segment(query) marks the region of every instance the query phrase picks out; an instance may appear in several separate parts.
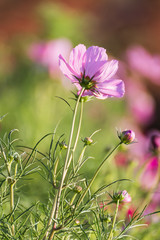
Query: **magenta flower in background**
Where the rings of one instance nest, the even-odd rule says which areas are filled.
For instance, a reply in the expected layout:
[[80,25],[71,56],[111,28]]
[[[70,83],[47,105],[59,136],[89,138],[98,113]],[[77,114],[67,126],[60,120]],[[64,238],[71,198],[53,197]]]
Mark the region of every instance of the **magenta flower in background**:
[[152,55],[143,48],[144,47],[138,46],[133,46],[128,49],[126,54],[127,56],[127,60],[129,64],[132,69],[137,71],[138,72],[143,76],[149,79],[155,83],[158,84],[160,84],[160,55]]
[[139,82],[134,79],[128,79],[128,81],[126,81],[126,87],[127,101],[129,109],[132,113],[133,120],[134,118],[138,124],[149,124],[154,119],[155,107],[155,102],[152,96],[148,93],[143,85]]
[[150,214],[156,211],[157,205],[155,203],[151,202],[146,208],[143,215],[145,216],[145,221],[147,225],[148,223],[148,225],[152,223],[152,224],[155,223],[159,223],[160,219],[159,214],[155,214],[147,216],[144,215]]
[[142,187],[143,188],[147,190],[155,187],[156,184],[158,179],[158,172],[159,164],[158,159],[155,155],[154,157],[152,157],[146,165],[140,177],[140,183]]
[[160,131],[156,130],[152,130],[149,134],[148,137],[149,141],[148,139],[149,150],[155,152],[155,153],[159,153],[160,151]]
[[29,48],[28,53],[30,58],[37,63],[38,63],[42,65],[48,69],[52,77],[59,77],[61,73],[59,69],[59,62],[58,57],[60,53],[64,55],[63,56],[67,58],[72,48],[72,46],[71,42],[67,39],[63,38],[59,38],[51,41],[45,42],[39,42],[32,44]]
[[152,198],[152,202],[150,202],[156,206],[156,207],[160,207],[160,183],[154,192]]
[[124,88],[124,84],[122,80],[115,78],[115,74],[118,69],[118,60],[113,60],[109,61],[105,49],[97,46],[92,46],[87,49],[83,44],[80,44],[71,51],[68,64],[62,56],[63,54],[59,56],[59,62],[60,68],[63,74],[73,82],[77,88],[79,92],[84,88],[83,96],[92,95],[100,99],[105,99],[109,97],[122,97],[125,91]]
[[127,223],[130,222],[130,218],[131,220],[136,210],[134,206],[130,206],[127,211],[126,214],[126,221]]

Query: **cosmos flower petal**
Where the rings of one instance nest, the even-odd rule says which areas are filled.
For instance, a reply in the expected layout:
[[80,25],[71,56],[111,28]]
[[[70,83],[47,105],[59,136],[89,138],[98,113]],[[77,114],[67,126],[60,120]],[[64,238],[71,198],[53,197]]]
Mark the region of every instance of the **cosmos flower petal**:
[[81,44],[78,45],[74,48],[73,49],[71,52],[69,59],[69,64],[74,70],[74,71],[80,75],[83,70],[82,68],[83,66],[83,58],[85,51],[86,53],[86,49],[85,45]]
[[100,93],[101,93],[102,97],[106,98],[105,97],[107,94],[108,96],[109,97],[123,97],[123,96],[125,92],[124,82],[122,80],[118,79],[111,79],[108,81],[106,81],[102,83],[97,84],[97,88]]
[[85,67],[86,67],[89,62],[107,61],[108,59],[108,55],[107,57],[106,51],[105,49],[97,46],[93,46],[89,47],[86,51],[84,55]]
[[97,81],[101,81],[102,82],[113,77],[116,73],[118,69],[118,61],[116,60],[110,60],[112,61],[108,61],[104,64],[106,65],[103,65],[103,69],[101,69],[101,74],[97,74],[94,79]]
[[[83,95],[82,93],[82,97],[87,96],[93,96],[93,92],[90,90],[84,90]],[[79,94],[81,90],[81,88],[78,92],[78,96]]]
[[76,78],[80,77],[70,66],[64,59],[60,54],[59,57],[59,65],[62,72],[66,77],[70,79],[73,83],[78,82],[78,81],[74,76],[78,77]]
[[91,78],[95,77],[93,76],[101,75],[103,71],[103,67],[106,63],[106,61],[100,61],[96,62],[88,62],[87,66],[85,68],[85,76],[87,76]]

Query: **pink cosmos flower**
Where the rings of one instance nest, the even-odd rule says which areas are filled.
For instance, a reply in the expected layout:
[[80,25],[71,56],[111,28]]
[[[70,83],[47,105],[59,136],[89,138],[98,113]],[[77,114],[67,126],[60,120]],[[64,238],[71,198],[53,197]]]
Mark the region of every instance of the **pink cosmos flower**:
[[80,92],[83,87],[84,91],[82,96],[90,95],[100,99],[105,99],[109,97],[122,97],[124,94],[124,85],[123,81],[114,77],[114,76],[118,69],[118,61],[114,60],[109,61],[105,49],[97,46],[92,46],[87,49],[83,44],[80,44],[71,51],[68,64],[62,56],[61,54],[59,57],[59,62],[60,68],[64,75],[68,78],[74,83],[78,90]]
[[122,202],[128,203],[131,202],[132,198],[131,197],[126,190],[124,190],[121,192],[122,198]]
[[47,42],[39,42],[32,44],[29,48],[28,53],[30,58],[37,63],[41,64],[42,65],[48,69],[51,76],[56,77],[60,75],[61,73],[59,70],[59,64],[58,57],[61,52],[66,58],[68,57],[71,50],[72,46],[71,42],[67,39],[63,38],[59,38],[59,39],[52,40]]
[[131,197],[126,190],[124,190],[117,193],[114,193],[113,196],[111,196],[113,200],[113,202],[117,203],[118,199],[120,203],[127,203],[131,202],[132,198]]
[[152,55],[143,48],[144,47],[138,46],[131,46],[127,51],[127,59],[131,67],[145,77],[157,84],[160,84],[160,56],[158,55]]
[[143,188],[148,190],[149,189],[155,187],[156,184],[158,179],[158,168],[159,166],[158,159],[155,155],[154,157],[152,157],[146,165],[143,172],[142,173],[140,177],[140,181],[141,185]]

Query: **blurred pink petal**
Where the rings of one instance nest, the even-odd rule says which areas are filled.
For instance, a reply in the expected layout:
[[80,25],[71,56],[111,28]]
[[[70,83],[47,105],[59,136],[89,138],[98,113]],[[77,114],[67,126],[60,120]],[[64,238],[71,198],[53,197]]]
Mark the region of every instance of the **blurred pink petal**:
[[155,223],[159,223],[160,219],[159,214],[155,214],[147,216],[144,215],[150,214],[156,211],[157,207],[157,205],[153,202],[151,202],[146,208],[143,215],[145,216],[145,220],[147,224]]
[[148,93],[143,85],[138,82],[128,79],[126,86],[127,92],[126,90],[127,98],[128,101],[127,101],[129,109],[132,113],[133,118],[140,124],[146,124],[150,123],[153,119],[154,117],[155,107],[155,103],[153,97]]
[[131,202],[132,198],[131,197],[126,190],[123,190],[121,193],[121,194],[123,198],[122,202],[128,203]]
[[122,152],[118,152],[115,157],[115,162],[118,167],[127,167],[129,161],[126,154]]
[[70,79],[74,83],[78,90],[78,94],[83,87],[85,89],[82,96],[92,95],[100,99],[105,99],[109,97],[122,97],[124,94],[124,85],[123,81],[119,79],[113,78],[118,68],[118,63],[116,60],[108,61],[108,57],[105,49],[95,46],[89,47],[86,51],[86,47],[82,44],[80,44],[74,48],[71,53],[69,59],[69,65],[61,55],[59,57],[59,62],[60,68],[64,75]]
[[157,188],[155,190],[152,197],[152,202],[156,207],[160,207],[160,183]]
[[143,47],[139,46],[131,46],[127,51],[126,56],[127,54],[127,59],[129,64],[132,69],[137,71],[138,72],[143,76],[149,79],[155,83],[159,85],[160,83],[160,55],[152,55],[148,52]]
[[107,202],[103,201],[102,200],[99,204],[99,208],[103,209],[104,211],[107,210]]
[[157,182],[158,178],[158,172],[159,164],[158,159],[155,155],[154,157],[152,157],[146,165],[140,177],[140,183],[143,188],[149,190],[147,189],[154,188]]
[[130,206],[127,211],[126,214],[126,222],[129,223],[133,216],[136,210],[135,207],[131,206]]
[[148,137],[148,144],[149,146],[148,145],[149,150],[157,153],[160,152],[160,131],[156,130],[153,130],[149,132]]
[[52,76],[55,77],[59,76],[61,73],[59,70],[59,54],[62,53],[65,58],[68,58],[69,56],[70,51],[72,47],[72,46],[71,42],[67,39],[63,38],[59,38],[51,41],[45,42],[38,42],[31,45],[29,49],[29,55],[32,60],[40,64],[41,64],[47,68]]

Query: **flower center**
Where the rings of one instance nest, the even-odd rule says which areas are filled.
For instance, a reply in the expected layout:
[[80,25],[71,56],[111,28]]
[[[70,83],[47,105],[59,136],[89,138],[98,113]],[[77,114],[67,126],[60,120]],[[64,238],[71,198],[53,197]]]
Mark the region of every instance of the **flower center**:
[[93,89],[95,86],[96,82],[93,81],[93,76],[91,79],[89,76],[85,76],[85,74],[83,74],[81,79],[79,81],[80,85],[86,89],[88,90],[89,89]]

